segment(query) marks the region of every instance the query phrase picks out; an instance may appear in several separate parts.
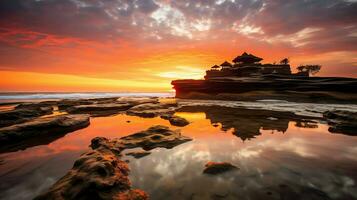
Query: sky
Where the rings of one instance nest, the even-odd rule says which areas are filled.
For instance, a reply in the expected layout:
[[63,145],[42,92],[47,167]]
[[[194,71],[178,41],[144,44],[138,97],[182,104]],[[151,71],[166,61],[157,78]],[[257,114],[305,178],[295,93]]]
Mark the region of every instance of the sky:
[[163,92],[172,91],[170,81],[174,79],[189,78],[202,78],[206,70],[215,64],[220,64],[225,60],[230,61],[245,51],[264,58],[263,63],[277,62],[283,58],[288,57],[294,70],[296,66],[306,64],[321,64],[322,68],[318,76],[334,76],[357,77],[357,0],[171,0],[0,0],[0,92],[20,92],[24,91],[41,92],[93,92],[97,91],[110,92]]

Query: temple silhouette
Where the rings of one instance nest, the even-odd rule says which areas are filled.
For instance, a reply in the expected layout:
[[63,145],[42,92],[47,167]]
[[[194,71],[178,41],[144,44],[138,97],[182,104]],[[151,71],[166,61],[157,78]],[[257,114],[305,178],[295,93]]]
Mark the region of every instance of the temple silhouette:
[[244,52],[242,55],[238,56],[231,61],[234,63],[229,63],[228,61],[224,61],[221,65],[215,65],[211,67],[211,69],[206,71],[205,79],[210,79],[232,77],[250,77],[266,75],[284,75],[288,76],[290,75],[295,76],[299,76],[308,77],[309,75],[308,71],[300,72],[292,74],[291,69],[289,62],[287,58],[281,60],[279,64],[262,64],[260,63],[263,59],[254,55]]

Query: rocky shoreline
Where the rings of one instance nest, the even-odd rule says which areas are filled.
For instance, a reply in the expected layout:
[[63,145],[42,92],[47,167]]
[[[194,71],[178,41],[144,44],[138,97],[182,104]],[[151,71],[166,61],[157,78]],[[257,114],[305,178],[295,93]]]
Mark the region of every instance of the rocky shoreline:
[[250,101],[265,99],[275,99],[299,102],[335,103],[357,103],[357,95],[355,91],[357,87],[357,79],[351,78],[323,77],[295,77],[279,75],[268,75],[270,76],[252,77],[240,77],[242,78],[230,77],[220,78],[205,80],[174,80],[171,83],[176,91],[176,98],[199,99],[229,100]]
[[[100,99],[88,99],[47,101],[35,103],[23,103],[16,106],[13,110],[0,112],[0,119],[2,126],[0,130],[0,152],[15,151],[44,143],[49,143],[70,132],[89,126],[91,117],[100,117],[121,114],[146,118],[160,117],[176,127],[183,127],[191,123],[190,121],[174,114],[178,112],[204,112],[212,125],[221,124],[223,130],[235,129],[232,133],[243,140],[254,138],[260,134],[260,129],[276,130],[285,132],[291,120],[295,121],[297,127],[314,127],[316,121],[325,122],[330,125],[329,131],[333,133],[342,133],[350,135],[356,135],[356,113],[351,111],[343,111],[335,110],[327,111],[319,117],[300,115],[290,111],[279,111],[238,107],[233,108],[222,105],[196,104],[175,99],[143,98],[104,98]],[[138,159],[151,154],[151,150],[157,148],[165,148],[169,149],[192,140],[191,138],[182,135],[178,129],[174,131],[165,126],[157,125],[145,130],[123,137],[111,140],[101,137],[93,138],[90,145],[91,150],[83,154],[75,162],[72,169],[52,186],[49,190],[36,198],[37,199],[149,199],[148,195],[143,191],[132,188],[128,176],[130,170],[126,162],[122,160],[123,150],[138,148],[143,149],[124,154]],[[215,175],[237,169],[239,168],[227,162],[207,161],[207,165],[203,167],[203,174]],[[45,137],[45,141],[38,140]]]
[[[100,98],[98,99],[89,99],[67,100],[67,99],[56,101],[47,101],[32,103],[21,103],[12,110],[0,112],[0,152],[14,151],[32,146],[52,142],[51,138],[55,139],[68,133],[88,126],[90,122],[90,117],[100,117],[109,116],[117,114],[125,114],[142,117],[161,117],[176,126],[186,126],[190,122],[173,114],[178,107],[177,103],[163,102],[159,102],[159,98]],[[39,136],[49,139],[47,140],[36,141]],[[57,109],[58,115],[53,115],[55,107]]]

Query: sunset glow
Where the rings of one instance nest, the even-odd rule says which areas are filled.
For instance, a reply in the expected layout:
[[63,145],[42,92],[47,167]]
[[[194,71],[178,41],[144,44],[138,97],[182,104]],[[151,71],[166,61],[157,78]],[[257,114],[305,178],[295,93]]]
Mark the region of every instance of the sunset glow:
[[344,0],[273,1],[269,0],[230,0],[200,1],[142,0],[128,1],[124,0],[106,1],[66,0],[2,0],[0,4],[0,87],[1,92],[18,91],[62,91],[66,92],[77,91],[105,91],[122,92],[126,91],[163,92],[171,91],[171,79],[196,79],[203,78],[205,70],[226,60],[230,61],[245,50],[263,58],[263,63],[278,61],[285,57],[290,58],[292,67],[302,64],[319,64],[324,66],[318,76],[334,76],[357,77],[357,2]]

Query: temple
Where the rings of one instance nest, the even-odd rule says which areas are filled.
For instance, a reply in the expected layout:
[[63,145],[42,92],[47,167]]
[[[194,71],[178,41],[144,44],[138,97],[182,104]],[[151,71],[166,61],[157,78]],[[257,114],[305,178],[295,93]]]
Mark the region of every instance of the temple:
[[284,75],[305,76],[309,76],[309,73],[301,73],[292,74],[289,63],[288,59],[284,59],[278,64],[263,64],[259,63],[264,59],[245,52],[242,55],[238,56],[232,60],[233,64],[226,61],[219,66],[215,65],[211,67],[211,69],[206,71],[205,79],[211,79],[231,77],[250,77],[266,75]]
[[357,102],[357,96],[355,93],[357,86],[357,79],[337,77],[327,77],[309,76],[315,74],[321,69],[321,65],[302,65],[297,67],[297,73],[292,73],[288,58],[282,59],[279,63],[269,64],[261,63],[263,59],[254,55],[245,52],[234,58],[231,62],[225,61],[221,64],[212,66],[206,73],[203,79],[194,80],[192,79],[185,79],[173,80],[171,83],[176,92],[176,98],[203,99],[213,99],[246,101],[271,99],[278,100],[306,102],[326,102],[330,103],[346,101],[347,102]]

